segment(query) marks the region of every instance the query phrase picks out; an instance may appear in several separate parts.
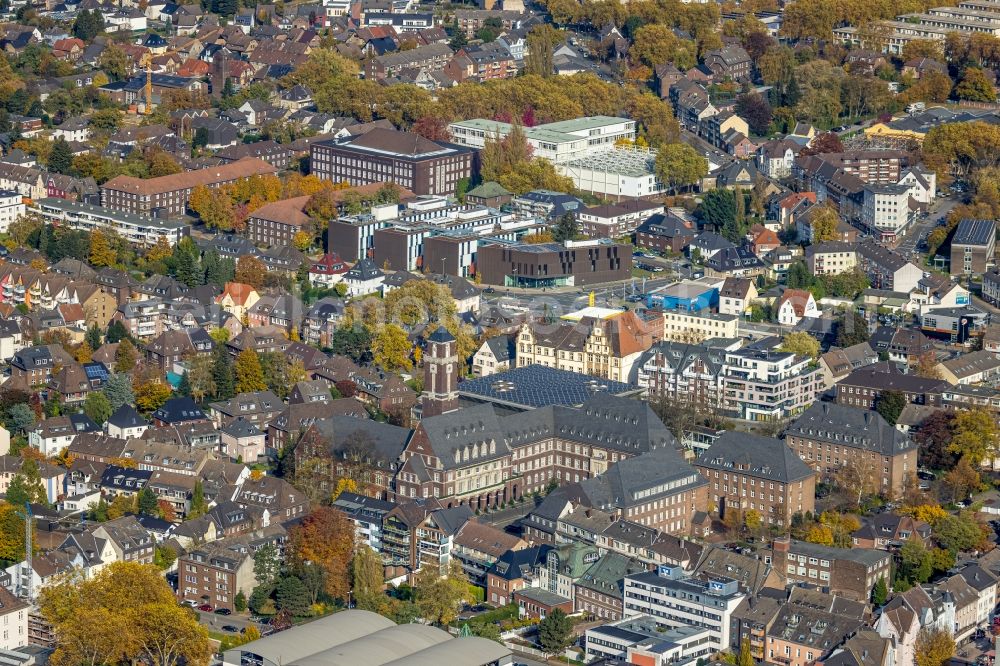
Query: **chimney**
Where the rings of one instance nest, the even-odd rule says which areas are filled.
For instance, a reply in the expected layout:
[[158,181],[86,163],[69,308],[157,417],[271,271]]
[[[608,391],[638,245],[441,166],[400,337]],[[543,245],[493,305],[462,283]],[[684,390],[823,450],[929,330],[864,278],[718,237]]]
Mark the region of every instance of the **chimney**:
[[790,548],[791,537],[783,536],[781,537],[776,537],[773,541],[772,545],[774,552],[782,552],[787,553]]

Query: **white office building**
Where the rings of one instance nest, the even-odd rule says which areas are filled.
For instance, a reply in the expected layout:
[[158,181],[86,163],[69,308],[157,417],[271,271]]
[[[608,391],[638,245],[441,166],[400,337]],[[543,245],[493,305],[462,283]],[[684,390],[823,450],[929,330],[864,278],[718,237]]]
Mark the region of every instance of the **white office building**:
[[623,618],[630,618],[642,615],[649,615],[661,626],[670,629],[684,627],[706,628],[711,638],[708,644],[714,652],[728,649],[730,641],[730,618],[746,595],[739,590],[739,582],[731,579],[719,579],[705,580],[689,577],[680,566],[660,565],[657,570],[626,576],[624,580],[623,603]]
[[[556,164],[565,163],[612,147],[620,140],[633,141],[636,137],[636,122],[630,119],[604,116],[593,116],[523,128],[527,143],[532,147],[534,156],[545,158]],[[513,128],[513,124],[487,119],[473,119],[451,123],[448,128],[452,138],[452,143],[482,149],[488,140],[506,138]]]

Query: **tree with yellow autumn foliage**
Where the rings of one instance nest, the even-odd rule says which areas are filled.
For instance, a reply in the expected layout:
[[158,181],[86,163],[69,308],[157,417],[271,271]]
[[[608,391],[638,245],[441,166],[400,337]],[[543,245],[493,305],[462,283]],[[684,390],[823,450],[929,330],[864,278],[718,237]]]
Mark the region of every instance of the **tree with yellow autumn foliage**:
[[206,629],[199,624],[194,612],[178,605],[171,589],[155,566],[131,562],[115,562],[85,578],[79,573],[70,573],[44,587],[39,598],[39,609],[46,621],[53,627],[56,643],[50,662],[53,666],[101,666],[108,664],[144,662],[150,666],[206,666],[212,653]]

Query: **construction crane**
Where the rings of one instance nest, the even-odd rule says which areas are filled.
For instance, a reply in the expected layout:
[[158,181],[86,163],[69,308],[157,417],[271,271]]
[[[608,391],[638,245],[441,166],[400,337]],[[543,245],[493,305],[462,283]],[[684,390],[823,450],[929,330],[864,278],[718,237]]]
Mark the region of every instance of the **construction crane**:
[[147,52],[147,53],[143,55],[140,62],[140,66],[144,67],[146,72],[145,95],[145,103],[144,114],[149,116],[152,112],[152,81],[151,58],[151,54]]

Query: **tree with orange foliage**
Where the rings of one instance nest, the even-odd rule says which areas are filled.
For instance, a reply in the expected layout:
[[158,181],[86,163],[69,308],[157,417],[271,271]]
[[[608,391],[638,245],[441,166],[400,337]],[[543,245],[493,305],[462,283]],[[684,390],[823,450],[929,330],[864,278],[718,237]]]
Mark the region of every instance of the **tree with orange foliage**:
[[301,566],[308,562],[321,567],[325,574],[324,586],[327,593],[334,598],[345,599],[350,589],[349,568],[352,555],[354,531],[352,525],[343,513],[330,507],[317,507],[305,517],[299,525],[292,528],[289,535],[290,559],[294,566]]
[[255,257],[248,255],[244,255],[239,258],[236,265],[235,277],[235,281],[248,284],[259,290],[263,287],[264,279],[267,270],[263,262]]
[[170,522],[176,522],[177,520],[176,512],[172,504],[165,500],[158,500],[158,506],[160,517],[164,520]]

